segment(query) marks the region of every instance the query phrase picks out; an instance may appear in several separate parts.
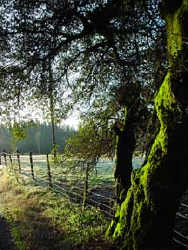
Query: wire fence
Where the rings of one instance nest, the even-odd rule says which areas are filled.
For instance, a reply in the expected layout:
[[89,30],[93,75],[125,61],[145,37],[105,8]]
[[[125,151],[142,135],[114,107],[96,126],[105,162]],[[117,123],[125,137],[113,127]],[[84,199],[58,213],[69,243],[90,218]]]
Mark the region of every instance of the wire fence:
[[181,249],[188,249],[188,239],[187,230],[184,229],[187,228],[188,220],[188,204],[186,204],[183,202],[181,202],[180,205],[178,212],[176,214],[176,224],[178,220],[178,225],[174,228],[173,233],[173,240],[176,244],[177,246],[181,246]]
[[0,165],[12,171],[16,174],[17,178],[21,177],[26,180],[34,182],[38,185],[46,187],[47,186],[57,193],[59,193],[72,202],[79,203],[82,209],[88,206],[97,208],[107,216],[110,220],[113,216],[115,211],[115,206],[114,183],[112,162],[106,161],[101,161],[96,165],[91,162],[87,162],[74,160],[68,161],[64,161],[59,158],[57,163],[51,155],[34,155],[31,153],[27,155],[15,154],[10,154],[2,152],[0,155]]

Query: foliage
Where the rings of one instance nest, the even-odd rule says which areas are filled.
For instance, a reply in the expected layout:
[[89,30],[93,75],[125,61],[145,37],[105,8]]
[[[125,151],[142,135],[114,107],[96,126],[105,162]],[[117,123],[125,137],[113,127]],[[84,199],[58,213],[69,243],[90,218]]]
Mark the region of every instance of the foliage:
[[65,149],[65,153],[68,157],[72,157],[80,159],[89,160],[97,160],[101,157],[112,157],[114,153],[114,139],[113,134],[108,132],[107,128],[103,128],[97,127],[94,121],[95,120],[89,119],[91,120],[86,121],[82,124],[79,127],[78,133],[76,135],[69,139],[67,141]]
[[[74,102],[83,102],[87,100],[92,104],[93,100],[100,101],[103,97],[108,102],[109,92],[113,91],[110,86],[119,85],[124,87],[133,88],[132,80],[141,82],[143,88],[142,97],[147,95],[145,101],[150,99],[154,92],[153,78],[157,87],[160,83],[159,70],[161,73],[161,67],[155,66],[160,64],[163,53],[161,42],[163,31],[163,23],[159,20],[159,12],[155,5],[150,0],[147,4],[139,5],[136,0],[131,4],[127,3],[124,8],[124,1],[120,0],[118,5],[115,0],[111,1],[97,0],[93,2],[89,1],[53,1],[49,3],[48,1],[27,1],[13,0],[3,4],[2,13],[9,13],[11,18],[4,22],[6,30],[11,32],[5,32],[8,44],[11,48],[9,56],[17,59],[19,67],[14,65],[4,71],[4,80],[8,79],[8,72],[13,72],[14,77],[21,72],[28,80],[24,82],[17,78],[16,93],[29,92],[30,97],[47,98],[53,90],[54,100],[58,103],[57,107],[60,117],[68,111]],[[51,78],[49,75],[49,66],[51,69]],[[131,96],[127,93],[126,97],[127,99]],[[149,28],[151,24],[154,31]],[[153,77],[154,73],[158,77]]]
[[[165,50],[163,45],[164,33],[164,24],[160,19],[157,4],[151,1],[141,4],[134,0],[131,5],[129,1],[124,6],[124,1],[120,0],[118,4],[115,0],[109,0],[83,1],[40,1],[12,0],[2,2],[2,14],[9,14],[10,18],[2,22],[9,52],[9,57],[12,63],[1,69],[4,81],[1,85],[3,90],[7,90],[4,84],[14,78],[14,83],[9,91],[5,91],[6,97],[10,91],[12,99],[21,103],[33,98],[42,99],[40,106],[45,110],[45,114],[49,116],[50,105],[49,97],[53,96],[53,116],[59,120],[66,115],[75,102],[79,104],[88,116],[94,116],[100,127],[104,126],[107,131],[117,119],[124,119],[124,106],[131,111],[136,118],[133,124],[139,142],[150,139],[149,130],[145,130],[153,108],[153,95],[160,84],[165,62]],[[132,100],[140,100],[137,110],[132,111]],[[135,91],[135,85],[139,85],[140,92]],[[4,55],[8,55],[5,50]],[[15,102],[11,105],[16,106]]]
[[19,123],[15,122],[14,123],[10,128],[11,134],[13,138],[14,141],[17,142],[25,139],[27,135],[26,130],[25,131],[27,125],[23,123]]

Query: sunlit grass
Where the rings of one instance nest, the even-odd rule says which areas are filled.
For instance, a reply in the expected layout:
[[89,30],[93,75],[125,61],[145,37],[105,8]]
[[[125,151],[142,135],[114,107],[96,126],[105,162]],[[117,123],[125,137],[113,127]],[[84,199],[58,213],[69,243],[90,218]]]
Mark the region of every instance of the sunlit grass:
[[110,243],[105,241],[104,237],[104,233],[109,223],[100,212],[93,208],[89,208],[82,211],[79,205],[73,204],[70,201],[55,193],[46,187],[40,187],[30,183],[30,185],[24,185],[24,182],[20,178],[18,183],[14,175],[3,170],[1,174],[0,195],[2,212],[9,222],[11,226],[11,231],[16,242],[18,249],[27,250],[31,250],[38,249],[42,250],[49,249],[55,250],[82,249],[89,249],[89,245],[93,247],[92,249],[109,249]]

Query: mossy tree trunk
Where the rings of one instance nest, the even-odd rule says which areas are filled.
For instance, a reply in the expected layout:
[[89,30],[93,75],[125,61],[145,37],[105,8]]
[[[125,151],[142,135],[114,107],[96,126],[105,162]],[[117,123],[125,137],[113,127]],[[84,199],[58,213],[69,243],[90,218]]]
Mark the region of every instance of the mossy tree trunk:
[[187,26],[188,22],[188,0],[177,0],[175,1],[163,0],[163,15],[167,24],[167,41],[169,68],[165,78],[155,98],[155,106],[158,118],[160,122],[160,130],[150,150],[147,163],[141,169],[134,172],[131,177],[131,185],[123,202],[116,212],[115,217],[110,226],[106,234],[108,237],[112,237],[121,243],[122,249],[131,250],[147,250],[172,249],[170,246],[175,215],[179,203],[179,199],[184,191],[187,187],[188,179],[188,64],[186,61],[188,57],[188,50],[186,41],[184,41],[188,36]]

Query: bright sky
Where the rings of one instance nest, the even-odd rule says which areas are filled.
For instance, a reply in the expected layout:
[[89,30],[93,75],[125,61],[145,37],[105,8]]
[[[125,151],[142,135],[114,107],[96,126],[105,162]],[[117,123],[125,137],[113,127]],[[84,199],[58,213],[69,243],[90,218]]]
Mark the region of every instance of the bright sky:
[[69,118],[62,122],[62,124],[71,126],[72,127],[76,129],[77,129],[80,121],[78,116],[75,114],[74,114],[69,117]]
[[[26,117],[25,121],[27,121],[29,116],[30,119],[37,120],[41,123],[44,122],[42,110],[35,108],[34,110],[33,107],[29,107],[29,106],[24,109],[25,110],[20,110],[20,113],[22,117]],[[76,129],[77,129],[80,122],[79,115],[78,111],[74,111],[72,112],[74,113],[67,118],[68,119],[62,120],[61,124],[63,125],[67,125]]]

